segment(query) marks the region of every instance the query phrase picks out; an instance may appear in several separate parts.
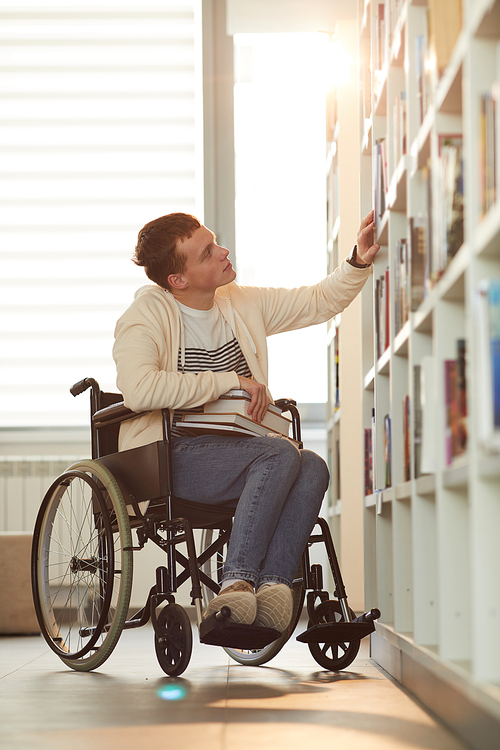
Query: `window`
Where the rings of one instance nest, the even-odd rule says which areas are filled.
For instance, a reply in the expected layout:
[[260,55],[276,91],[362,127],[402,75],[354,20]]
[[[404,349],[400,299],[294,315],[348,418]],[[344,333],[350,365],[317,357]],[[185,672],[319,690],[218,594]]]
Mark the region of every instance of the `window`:
[[70,0],[49,5],[33,1],[29,4],[0,2],[0,153],[2,165],[0,177],[0,426],[5,427],[68,426],[88,424],[88,400],[71,398],[68,387],[85,376],[96,377],[104,389],[115,389],[115,371],[111,353],[115,322],[133,298],[134,291],[149,280],[131,261],[138,230],[149,220],[177,209],[202,215],[201,83],[200,52],[201,26],[199,0],[149,0],[147,6],[123,2],[84,5]]
[[[317,33],[235,34],[236,83],[235,88],[236,215],[236,253],[239,284],[291,287],[316,283],[326,275],[325,120],[325,101],[326,83],[321,71],[327,71],[328,35]],[[327,402],[326,324],[269,338],[270,372],[270,388],[275,398],[288,395],[301,402]]]

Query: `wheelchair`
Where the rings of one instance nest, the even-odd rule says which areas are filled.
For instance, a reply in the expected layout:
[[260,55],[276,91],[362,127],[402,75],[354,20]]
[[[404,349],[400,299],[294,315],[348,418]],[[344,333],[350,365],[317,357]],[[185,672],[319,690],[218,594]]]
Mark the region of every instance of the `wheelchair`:
[[[96,380],[87,377],[69,389],[74,397],[90,389],[91,436],[92,458],[75,462],[53,482],[42,501],[34,529],[31,570],[34,605],[43,637],[64,664],[78,671],[91,671],[102,665],[113,651],[123,630],[153,624],[155,653],[162,671],[172,677],[182,674],[191,659],[193,630],[187,611],[174,600],[179,587],[189,579],[200,642],[221,647],[238,663],[255,666],[269,662],[283,647],[296,628],[306,598],[308,628],[296,639],[307,644],[317,664],[330,671],[339,671],[350,665],[359,651],[360,639],[373,632],[380,613],[375,608],[359,617],[350,609],[328,524],[320,517],[306,547],[293,586],[293,619],[285,633],[266,628],[229,623],[230,610],[227,606],[203,620],[203,610],[219,590],[225,552],[230,536],[234,508],[203,505],[172,495],[172,477],[170,417],[168,409],[162,410],[163,440],[118,453],[118,435],[121,422],[139,416],[124,406],[121,394],[102,392]],[[165,552],[165,565],[159,566],[144,607],[134,614],[129,613],[134,552],[142,550],[149,541]],[[335,587],[333,600],[323,588],[322,566],[310,562],[309,548],[317,542],[325,545]],[[275,403],[291,416],[293,437],[301,446],[300,415],[294,401],[282,400]],[[201,540],[196,550],[194,530],[200,530]]]

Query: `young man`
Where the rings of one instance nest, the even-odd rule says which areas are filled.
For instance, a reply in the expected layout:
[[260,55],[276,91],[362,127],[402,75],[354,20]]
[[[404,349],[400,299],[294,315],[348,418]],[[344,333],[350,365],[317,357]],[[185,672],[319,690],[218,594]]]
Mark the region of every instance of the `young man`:
[[117,323],[113,353],[117,368],[117,383],[127,406],[136,412],[149,412],[123,424],[120,431],[120,451],[162,439],[160,409],[169,408],[173,415],[172,435],[173,489],[177,497],[218,506],[237,502],[221,590],[208,606],[205,617],[227,604],[234,622],[272,627],[282,633],[289,625],[292,613],[291,585],[305,546],[314,525],[330,478],[324,461],[311,451],[297,449],[287,438],[226,435],[187,435],[175,426],[183,411],[199,408],[235,387],[250,393],[249,416],[260,423],[272,398],[267,386],[268,375],[267,336],[324,322],[347,307],[365,284],[379,246],[373,243],[373,211],[363,219],[351,257],[343,261],[333,274],[314,286],[289,289],[237,286],[228,250],[218,245],[214,234],[191,215],[175,213],[151,221],[139,233],[134,260],[155,284],[139,289],[132,304]]

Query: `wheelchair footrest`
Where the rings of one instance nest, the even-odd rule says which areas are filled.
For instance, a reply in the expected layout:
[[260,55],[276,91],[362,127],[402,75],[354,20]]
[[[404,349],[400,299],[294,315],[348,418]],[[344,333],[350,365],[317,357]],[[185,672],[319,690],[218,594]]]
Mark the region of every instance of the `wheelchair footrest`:
[[359,640],[375,631],[375,626],[373,622],[353,622],[325,623],[313,625],[303,633],[297,636],[296,640],[305,643],[340,643],[351,642]]
[[213,614],[211,616],[203,620],[199,628],[200,642],[204,644],[233,648],[248,649],[260,649],[278,639],[282,635],[277,630],[249,625],[236,624],[225,621],[218,621]]

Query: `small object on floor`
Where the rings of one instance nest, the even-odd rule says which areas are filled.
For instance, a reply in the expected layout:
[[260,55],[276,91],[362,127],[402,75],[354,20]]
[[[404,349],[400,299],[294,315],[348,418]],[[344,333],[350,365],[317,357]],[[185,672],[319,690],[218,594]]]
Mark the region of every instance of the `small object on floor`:
[[293,600],[291,588],[284,584],[263,584],[256,593],[257,605],[257,618],[255,624],[262,627],[271,628],[283,633],[290,624],[293,612]]
[[224,607],[228,607],[231,612],[227,622],[247,625],[251,625],[255,620],[257,613],[257,602],[253,587],[245,581],[239,581],[227,587],[211,600],[203,615],[203,619],[205,619],[221,610]]

